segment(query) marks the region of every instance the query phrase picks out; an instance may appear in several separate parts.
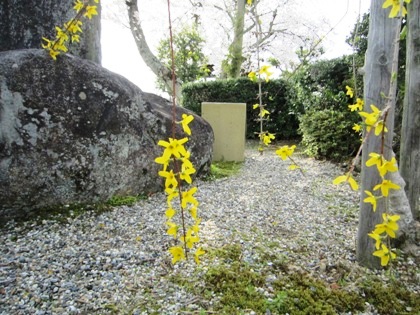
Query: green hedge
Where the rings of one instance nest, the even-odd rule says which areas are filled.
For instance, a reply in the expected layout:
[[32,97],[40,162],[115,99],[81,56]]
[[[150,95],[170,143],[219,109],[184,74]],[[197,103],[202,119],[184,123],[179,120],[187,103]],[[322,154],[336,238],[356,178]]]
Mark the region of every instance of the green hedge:
[[310,110],[300,117],[300,131],[302,134],[302,143],[305,147],[304,152],[310,156],[317,158],[324,158],[335,161],[344,161],[355,155],[360,144],[360,135],[352,129],[353,125],[360,122],[360,116],[354,112],[350,112],[345,108],[341,111],[328,109],[320,110]]
[[[183,86],[182,94],[183,98],[183,106],[200,115],[201,115],[201,102],[214,102],[247,103],[247,138],[256,138],[259,131],[259,122],[255,120],[258,118],[258,110],[253,110],[252,105],[258,102],[258,84],[246,78],[241,78],[237,79],[232,79],[211,81],[196,83],[190,83]],[[267,104],[266,108],[270,113],[270,120],[265,122],[265,130],[271,133],[275,133],[277,139],[288,139],[297,137],[299,122],[296,114],[292,111],[288,100],[291,90],[290,85],[283,80],[270,80],[272,81],[262,83],[263,103]]]
[[[349,111],[348,105],[355,103],[356,99],[350,99],[346,94],[346,85],[353,86],[352,60],[351,56],[344,56],[336,59],[317,61],[313,63],[304,65],[290,78],[294,91],[289,100],[293,108],[302,108],[305,113],[300,118],[300,131],[305,152],[309,155],[321,159],[327,159],[335,161],[347,160],[355,155],[360,144],[359,135],[352,130],[354,123],[360,123],[361,118],[357,113]],[[361,87],[359,87],[359,97],[363,97]],[[359,85],[362,81],[359,76]]]

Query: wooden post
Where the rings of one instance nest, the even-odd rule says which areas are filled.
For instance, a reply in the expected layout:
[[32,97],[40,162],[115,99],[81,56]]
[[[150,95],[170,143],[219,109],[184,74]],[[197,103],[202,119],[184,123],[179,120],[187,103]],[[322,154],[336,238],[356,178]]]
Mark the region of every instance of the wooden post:
[[412,1],[408,6],[408,24],[406,66],[406,70],[405,93],[401,137],[400,160],[400,171],[406,183],[405,189],[410,203],[412,215],[414,219],[420,220],[420,1]]
[[[368,46],[365,59],[364,74],[364,111],[371,112],[370,104],[373,104],[381,110],[387,106],[388,100],[385,96],[389,96],[392,73],[392,66],[394,59],[394,45],[400,44],[395,41],[400,31],[400,19],[392,19],[388,17],[389,11],[382,8],[382,1],[372,0],[370,18],[368,38]],[[364,190],[372,191],[374,186],[380,183],[381,179],[376,167],[366,167],[365,164],[368,159],[371,152],[382,153],[381,137],[376,136],[372,133],[363,146],[362,157],[361,194],[357,245],[357,259],[360,264],[370,268],[379,268],[380,262],[378,258],[372,255],[375,249],[375,241],[368,236],[374,229],[376,224],[382,222],[382,213],[385,206],[383,198],[378,201],[377,211],[373,212],[371,205],[363,202],[365,195]],[[388,131],[385,135],[384,152],[385,158],[389,160],[392,156],[392,137],[394,125],[394,106],[389,109],[387,117],[386,124]]]

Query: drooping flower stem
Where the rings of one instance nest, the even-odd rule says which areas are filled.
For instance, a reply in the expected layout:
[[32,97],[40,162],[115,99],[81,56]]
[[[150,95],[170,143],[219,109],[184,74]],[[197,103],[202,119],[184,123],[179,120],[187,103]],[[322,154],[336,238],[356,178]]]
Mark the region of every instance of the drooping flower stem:
[[173,41],[172,23],[171,19],[170,0],[167,0],[168,14],[169,29],[170,41],[169,39],[170,46],[171,64],[172,86],[172,138],[175,138],[176,128],[176,122],[175,124],[176,118],[176,85],[175,64],[175,59]]
[[[175,58],[173,40],[172,21],[171,19],[170,0],[167,0],[168,15],[169,29],[170,41],[169,39],[170,46],[171,64],[172,86],[172,138],[176,139],[176,83],[175,62]],[[183,202],[182,185],[181,174],[181,169],[178,160],[173,156],[173,161],[174,169],[176,176],[179,199],[181,216],[182,233],[183,241],[184,239],[183,246],[184,250],[185,258],[188,259],[188,254],[186,238],[187,236],[187,231],[185,221],[185,216],[184,209],[182,206]]]
[[[179,200],[181,212],[181,216],[182,234],[185,240],[187,232],[186,227],[184,210],[182,206],[182,181],[180,177],[180,172],[179,161],[174,157],[173,156],[173,160],[174,170],[176,175],[176,179],[178,183],[177,187],[179,196]],[[187,243],[184,240],[184,251],[186,259],[188,259]]]
[[[80,21],[82,17],[86,10],[87,4],[84,4],[83,8],[77,13],[75,17],[72,18],[66,25],[67,25],[64,30],[64,33],[69,33],[70,28],[74,25],[79,21]],[[51,48],[54,50],[55,50],[58,43],[59,43],[60,39],[58,36],[54,41]]]

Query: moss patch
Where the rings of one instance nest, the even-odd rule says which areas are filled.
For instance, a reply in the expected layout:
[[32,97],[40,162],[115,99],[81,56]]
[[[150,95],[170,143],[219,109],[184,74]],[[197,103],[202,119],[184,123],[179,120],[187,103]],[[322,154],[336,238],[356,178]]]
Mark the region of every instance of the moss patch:
[[329,314],[333,315],[340,312],[357,311],[363,311],[365,306],[362,298],[356,292],[348,292],[341,290],[332,290],[326,286],[324,282],[314,279],[310,276],[299,273],[294,273],[285,276],[274,282],[277,293],[276,297],[269,305],[271,311],[277,314],[281,314],[285,312],[298,315],[325,314]]
[[[192,277],[184,278],[181,272],[171,276],[169,280],[181,286],[198,298],[202,307],[203,315],[207,312],[219,314],[248,314],[251,310],[257,314],[285,314],[298,315],[337,314],[349,312],[356,313],[365,311],[366,302],[372,305],[381,314],[420,314],[420,306],[416,304],[419,296],[407,290],[400,284],[395,283],[388,286],[371,276],[364,282],[357,284],[356,288],[346,289],[344,278],[342,282],[344,286],[331,288],[330,285],[303,272],[290,271],[288,266],[294,263],[288,261],[285,256],[278,257],[267,249],[259,248],[254,249],[259,258],[251,265],[243,260],[242,246],[238,244],[232,244],[217,248],[208,249],[205,258],[206,267],[198,267]],[[267,280],[274,275],[275,279]]]
[[[69,218],[75,218],[86,213],[91,213],[97,215],[107,212],[112,211],[114,207],[126,205],[130,206],[134,205],[137,201],[146,199],[148,198],[142,195],[136,196],[114,196],[106,202],[86,204],[75,203],[66,205],[59,205],[52,207],[48,207],[36,209],[28,213],[27,216],[15,218],[15,220],[18,224],[22,224],[26,222],[31,222],[37,225],[41,224],[43,220],[50,220],[62,223],[67,223]],[[0,222],[0,228],[4,227],[7,222]]]
[[128,206],[132,206],[139,201],[147,199],[147,196],[143,195],[140,195],[136,196],[114,196],[106,202],[106,204],[114,207],[126,205]]
[[404,286],[396,281],[391,282],[388,286],[383,285],[380,281],[376,281],[373,279],[368,279],[361,284],[361,291],[363,292],[366,301],[375,306],[379,313],[383,315],[389,315],[396,314],[401,315],[416,314],[420,314],[420,298],[419,294],[416,294],[405,289]]
[[206,178],[206,180],[213,180],[228,177],[237,174],[240,170],[243,164],[243,162],[213,162],[211,165],[210,173]]
[[265,281],[262,275],[253,271],[249,266],[241,262],[236,261],[229,265],[222,264],[222,265],[211,267],[204,276],[205,286],[207,289],[211,289],[220,299],[216,309],[217,310],[224,314],[234,314],[240,310],[253,310],[260,314],[265,311],[265,299],[263,294],[258,288],[262,287]]

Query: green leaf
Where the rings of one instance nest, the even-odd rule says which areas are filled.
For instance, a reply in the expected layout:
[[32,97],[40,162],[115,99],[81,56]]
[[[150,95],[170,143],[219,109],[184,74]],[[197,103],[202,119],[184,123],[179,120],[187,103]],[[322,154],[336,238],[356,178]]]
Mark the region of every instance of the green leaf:
[[400,40],[402,40],[406,39],[407,33],[407,27],[405,24],[403,28],[401,31],[400,36]]

